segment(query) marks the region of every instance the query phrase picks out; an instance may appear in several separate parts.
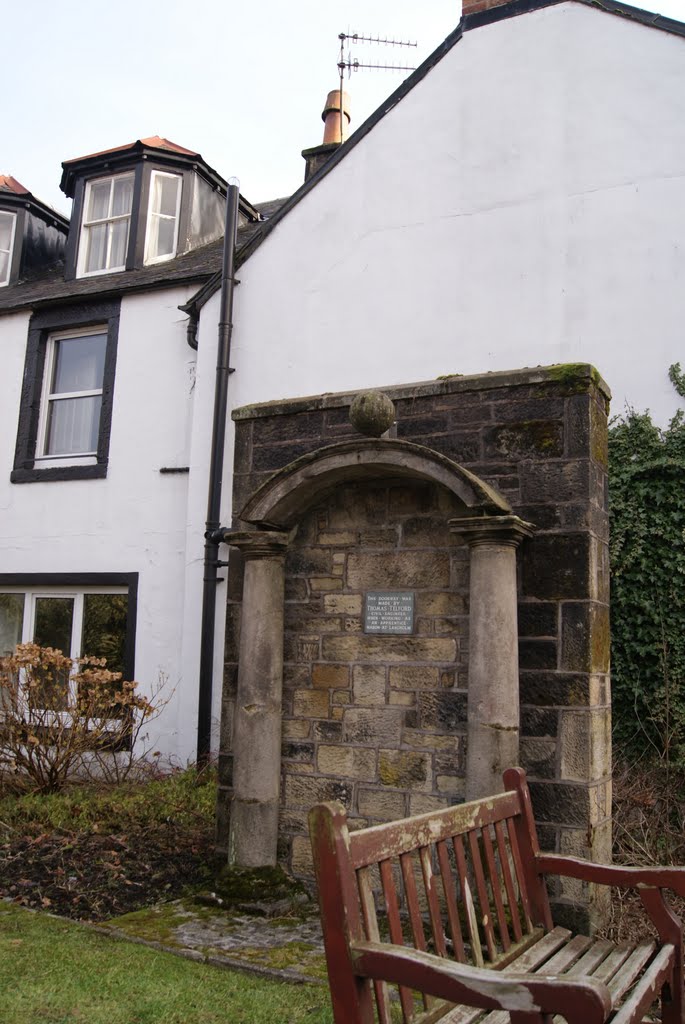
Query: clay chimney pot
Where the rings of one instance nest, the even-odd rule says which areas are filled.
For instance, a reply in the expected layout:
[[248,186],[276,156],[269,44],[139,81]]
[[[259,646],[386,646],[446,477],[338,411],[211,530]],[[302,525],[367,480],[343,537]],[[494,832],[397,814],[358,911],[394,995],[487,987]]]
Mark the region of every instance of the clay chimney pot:
[[325,125],[324,129],[323,144],[339,144],[347,138],[347,131],[350,121],[350,98],[346,92],[342,92],[343,114],[342,120],[340,114],[340,90],[331,90],[328,95],[322,115],[322,119]]

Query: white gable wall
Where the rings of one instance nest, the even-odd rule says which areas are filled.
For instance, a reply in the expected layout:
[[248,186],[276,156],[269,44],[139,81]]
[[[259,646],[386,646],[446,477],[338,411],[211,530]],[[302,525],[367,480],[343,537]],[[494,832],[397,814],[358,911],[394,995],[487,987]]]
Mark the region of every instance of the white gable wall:
[[667,377],[667,366],[681,357],[685,295],[685,40],[581,5],[567,3],[472,30],[277,226],[272,234],[241,269],[236,304],[232,404],[461,373],[570,361],[594,362],[614,390],[614,412],[628,402],[639,408],[650,407],[663,423],[678,405]]

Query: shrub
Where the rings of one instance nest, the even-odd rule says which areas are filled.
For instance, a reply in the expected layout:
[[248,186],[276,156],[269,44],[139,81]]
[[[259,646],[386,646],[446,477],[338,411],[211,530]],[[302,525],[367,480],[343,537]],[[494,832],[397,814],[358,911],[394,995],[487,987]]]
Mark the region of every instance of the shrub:
[[[613,716],[615,737],[628,754],[644,754],[646,750],[681,768],[685,768],[685,602],[682,595],[685,584],[685,424],[682,411],[675,416],[665,431],[656,426],[648,413],[629,412],[626,417],[612,425],[609,435],[610,491],[610,522]],[[680,368],[677,363],[668,373],[677,391],[682,394]]]
[[134,749],[143,725],[160,713],[163,703],[150,701],[137,692],[138,683],[122,680],[121,674],[107,670],[105,659],[85,657],[74,662],[60,651],[29,643],[18,645],[14,653],[0,661],[0,770],[28,777],[35,789],[42,792],[58,791],[70,777],[80,774],[100,774],[114,763],[117,779],[128,773],[141,758]]

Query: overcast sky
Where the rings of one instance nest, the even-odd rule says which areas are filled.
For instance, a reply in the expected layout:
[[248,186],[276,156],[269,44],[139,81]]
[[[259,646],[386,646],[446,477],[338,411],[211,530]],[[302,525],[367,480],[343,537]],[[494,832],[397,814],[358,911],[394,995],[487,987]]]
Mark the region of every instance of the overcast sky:
[[[253,0],[252,4],[230,0],[64,0],[25,0],[7,5],[3,11],[3,77],[1,173],[12,174],[34,194],[67,215],[71,204],[59,190],[61,161],[157,134],[197,151],[224,177],[238,176],[244,196],[254,202],[290,194],[303,181],[302,149],[321,143],[321,113],[328,90],[336,88],[340,31],[416,41],[418,48],[358,45],[351,50],[359,62],[418,64],[458,25],[461,0]],[[401,82],[407,72],[359,71],[345,84],[351,95],[353,128],[359,125]],[[641,0],[640,6],[685,21],[685,0]]]

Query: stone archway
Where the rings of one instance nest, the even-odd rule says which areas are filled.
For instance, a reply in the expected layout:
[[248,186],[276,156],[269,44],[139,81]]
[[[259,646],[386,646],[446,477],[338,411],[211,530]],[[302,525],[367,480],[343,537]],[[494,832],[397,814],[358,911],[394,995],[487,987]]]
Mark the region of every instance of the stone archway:
[[224,531],[223,541],[241,550],[245,563],[234,740],[233,796],[229,840],[229,861],[245,867],[275,864],[278,834],[283,646],[284,569],[286,550],[301,518],[313,504],[350,482],[393,480],[428,483],[446,491],[453,498],[448,530],[464,539],[470,550],[470,590],[471,626],[468,697],[467,797],[482,795],[499,790],[502,769],[518,760],[518,667],[517,646],[516,547],[533,529],[512,513],[510,505],[495,489],[440,453],[418,444],[390,438],[348,441],[320,448],[295,460],[269,478],[246,502],[238,518],[252,529]]

